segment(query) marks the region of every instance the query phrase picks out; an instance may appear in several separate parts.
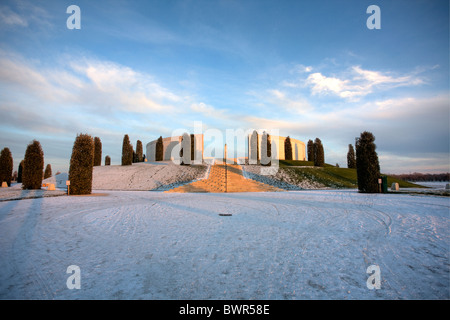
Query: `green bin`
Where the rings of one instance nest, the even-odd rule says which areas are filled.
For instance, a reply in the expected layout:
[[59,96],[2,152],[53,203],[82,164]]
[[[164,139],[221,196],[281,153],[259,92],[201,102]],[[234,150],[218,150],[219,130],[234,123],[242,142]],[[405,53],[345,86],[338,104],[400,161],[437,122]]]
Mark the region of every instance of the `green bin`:
[[387,176],[383,176],[381,177],[382,179],[382,193],[387,193],[388,191],[388,187]]

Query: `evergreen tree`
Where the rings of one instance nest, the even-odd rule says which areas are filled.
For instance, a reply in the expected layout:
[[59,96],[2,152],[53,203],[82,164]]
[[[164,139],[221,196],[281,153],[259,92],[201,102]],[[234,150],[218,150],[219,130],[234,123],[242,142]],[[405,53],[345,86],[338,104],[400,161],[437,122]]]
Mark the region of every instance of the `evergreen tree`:
[[46,168],[45,169],[44,175],[44,179],[46,179],[52,176],[52,169],[50,164],[47,164]]
[[192,134],[190,135],[191,147],[191,160],[194,161],[195,159],[195,139],[194,141],[195,137],[194,134]]
[[41,145],[39,141],[33,140],[27,147],[25,154],[23,169],[22,178],[22,188],[26,190],[27,189],[40,189],[42,183],[44,164],[44,154]]
[[292,146],[291,141],[289,135],[285,140],[284,146],[285,156],[285,160],[292,160],[293,156]]
[[321,140],[318,138],[316,138],[313,145],[314,145],[314,166],[323,167],[325,163],[324,156],[324,149]]
[[91,194],[92,190],[92,181],[95,147],[94,140],[89,134],[79,134],[76,138],[73,146],[69,169],[70,191],[70,195],[76,195]]
[[356,166],[357,172],[358,188],[359,192],[368,193],[375,193],[379,192],[379,187],[378,180],[380,177],[380,169],[378,157],[376,150],[376,146],[374,142],[375,138],[372,133],[365,131],[360,136],[356,143]]
[[157,141],[156,145],[156,149],[155,160],[158,161],[163,161],[164,157],[163,152],[163,141],[162,136],[160,136]]
[[13,169],[13,160],[12,155],[9,148],[5,148],[1,151],[0,156],[0,184],[4,182],[6,182],[8,186],[11,186],[12,175]]
[[23,168],[24,160],[22,160],[19,165],[18,170],[18,176],[17,181],[18,183],[22,183]]
[[130,140],[128,134],[125,134],[124,139],[123,137],[122,156],[122,163],[121,161],[122,166],[127,165],[132,165],[133,161],[133,148],[130,142]]
[[102,152],[102,145],[101,141],[99,137],[95,137],[94,140],[94,166],[101,166]]
[[348,148],[349,147],[347,155],[347,164],[348,168],[356,169],[356,163],[355,152],[353,147],[352,144],[349,144]]
[[143,162],[143,146],[141,141],[139,140],[137,140],[136,147],[136,162]]
[[314,162],[314,142],[310,139],[307,144],[307,160],[311,162]]
[[109,166],[111,163],[111,159],[109,155],[108,154],[105,158],[105,166]]

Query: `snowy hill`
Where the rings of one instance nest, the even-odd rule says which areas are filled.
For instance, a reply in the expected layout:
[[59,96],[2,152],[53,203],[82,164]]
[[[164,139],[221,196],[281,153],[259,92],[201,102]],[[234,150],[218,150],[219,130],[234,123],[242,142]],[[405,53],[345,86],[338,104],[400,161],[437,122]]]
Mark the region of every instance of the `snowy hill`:
[[[181,184],[187,183],[191,181],[204,178],[207,173],[208,166],[182,166],[174,164],[170,161],[153,163],[136,163],[130,166],[110,165],[112,166],[100,166],[94,167],[93,174],[93,190],[165,190]],[[43,183],[54,183],[57,188],[65,188],[65,183],[68,178],[68,173],[63,173],[44,180]]]

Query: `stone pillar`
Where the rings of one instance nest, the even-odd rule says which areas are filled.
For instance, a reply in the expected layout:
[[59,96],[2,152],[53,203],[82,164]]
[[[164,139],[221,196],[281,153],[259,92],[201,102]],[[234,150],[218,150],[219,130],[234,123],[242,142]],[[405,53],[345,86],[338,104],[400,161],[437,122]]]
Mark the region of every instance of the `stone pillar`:
[[268,143],[270,143],[270,139],[268,142],[268,135],[265,131],[262,135],[261,142],[261,156],[260,161],[261,165],[269,165],[271,161],[271,153],[269,156],[269,151],[267,147]]
[[181,143],[180,156],[182,152],[182,155],[180,161],[181,161],[180,164],[189,165],[191,164],[191,137],[188,133],[184,133],[182,137]]
[[156,160],[156,142],[158,141],[154,140],[156,141],[152,141],[146,145],[146,160],[151,161],[153,161],[152,162]]

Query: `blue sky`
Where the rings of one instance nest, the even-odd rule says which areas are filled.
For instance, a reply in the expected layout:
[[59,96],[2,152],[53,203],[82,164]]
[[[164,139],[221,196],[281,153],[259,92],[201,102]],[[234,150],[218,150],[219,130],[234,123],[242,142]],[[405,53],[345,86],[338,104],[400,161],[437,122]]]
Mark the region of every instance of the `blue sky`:
[[[30,140],[37,139],[43,146],[46,163],[51,163],[54,171],[67,171],[74,139],[79,132],[102,138],[104,156],[111,155],[113,165],[120,163],[123,136],[127,133],[135,146],[138,139],[145,144],[159,137],[170,136],[177,128],[193,131],[194,121],[201,121],[205,130],[276,129],[283,135],[305,141],[319,137],[324,145],[326,162],[346,167],[348,145],[365,130],[374,133],[382,171],[386,173],[449,172],[449,1],[365,1],[361,0],[277,1],[29,1],[21,0],[0,2],[0,147],[10,147],[16,170]],[[81,30],[68,30],[66,8],[73,3],[81,8]],[[368,5],[379,5],[381,12],[381,30],[369,30],[366,26]]]

